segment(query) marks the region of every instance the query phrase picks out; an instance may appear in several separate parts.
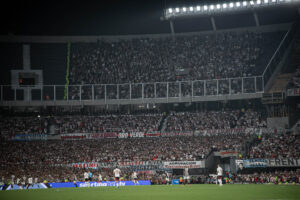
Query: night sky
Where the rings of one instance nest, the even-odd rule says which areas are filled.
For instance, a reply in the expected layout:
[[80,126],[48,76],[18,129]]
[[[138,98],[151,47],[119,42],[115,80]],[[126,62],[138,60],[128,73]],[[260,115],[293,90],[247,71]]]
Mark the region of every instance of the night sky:
[[[135,34],[170,33],[169,23],[166,21],[161,21],[160,18],[163,14],[163,9],[173,6],[192,5],[202,4],[205,2],[227,1],[225,0],[138,0],[110,0],[100,1],[74,0],[72,1],[26,0],[18,1],[8,1],[5,6],[1,6],[0,14],[1,25],[0,34],[29,35],[112,35]],[[271,18],[282,17],[282,10],[279,14],[271,14]],[[199,19],[198,24],[202,21]],[[285,13],[291,13],[289,11]]]

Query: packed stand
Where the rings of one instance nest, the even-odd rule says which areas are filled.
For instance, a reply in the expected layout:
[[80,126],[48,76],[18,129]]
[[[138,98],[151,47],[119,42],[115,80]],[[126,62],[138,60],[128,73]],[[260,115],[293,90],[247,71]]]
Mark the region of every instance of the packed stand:
[[191,161],[203,159],[213,150],[232,149],[241,150],[242,141],[248,138],[243,134],[240,135],[225,136],[181,137],[142,138],[126,139],[110,139],[92,140],[70,141],[43,141],[21,142],[2,141],[1,152],[6,152],[1,154],[0,159],[0,176],[9,176],[13,174],[20,176],[38,176],[49,181],[63,181],[66,176],[74,173],[78,173],[78,179],[82,180],[81,170],[72,168],[72,163],[87,162],[112,163],[119,161],[184,161]]
[[[185,80],[198,80],[220,78],[227,78],[259,75],[263,70],[262,64],[266,64],[279,42],[284,32],[265,33],[243,32],[227,32],[223,33],[200,35],[178,36],[174,39],[170,37],[155,38],[139,38],[124,40],[110,41],[99,41],[96,43],[78,43],[72,44],[72,48],[70,78],[70,84],[104,84],[127,83],[140,83],[170,81]],[[188,74],[180,76],[175,74],[185,68]]]
[[265,134],[261,136],[261,141],[257,143],[251,148],[249,155],[250,158],[299,158],[300,156],[300,137],[296,135],[290,134]]
[[[225,32],[225,33],[177,36],[175,39],[170,37],[152,38],[139,38],[123,40],[107,41],[100,40],[96,43],[76,43],[72,44],[71,54],[70,75],[70,85],[81,84],[111,84],[169,82],[183,81],[202,80],[256,76],[261,74],[268,61],[271,57],[283,36],[283,32],[262,33],[246,32]],[[241,79],[231,80],[231,84],[226,80],[219,82],[218,88],[220,94],[229,94],[229,85],[231,85],[231,93],[242,93]],[[217,81],[206,82],[206,95],[217,95]],[[244,84],[244,92],[255,92],[254,79],[245,79]],[[154,98],[154,86],[144,88],[144,98]],[[166,97],[166,85],[157,86],[156,97]],[[69,89],[70,95],[70,99],[79,99],[79,87],[74,87]],[[129,98],[129,88],[125,85],[123,90],[120,85],[120,91],[119,98],[124,99]],[[108,99],[112,99],[116,98],[117,89],[112,87],[106,90]],[[104,98],[104,89],[100,86],[95,89],[95,98]],[[179,91],[177,87],[169,87],[169,97],[174,97],[178,96]],[[82,89],[82,98],[90,99],[92,95],[91,89]],[[182,96],[186,96],[191,95],[191,88],[187,89],[182,88]],[[141,85],[139,89],[132,88],[132,95],[142,93]],[[193,92],[197,95],[204,93],[203,88],[199,87]],[[141,94],[136,97],[141,99]]]
[[81,133],[101,133],[114,132],[118,133],[127,132],[153,132],[158,131],[160,123],[162,119],[162,114],[146,114],[142,115],[115,115],[93,116],[60,116],[62,117],[54,116],[54,122],[56,129],[56,134]]
[[266,127],[266,121],[259,112],[249,109],[244,112],[240,110],[219,111],[197,112],[182,112],[174,113],[176,112],[171,113],[167,120],[167,127],[166,131],[172,132],[173,131],[192,131],[212,129],[223,129],[240,128],[244,127],[249,128],[259,128]]

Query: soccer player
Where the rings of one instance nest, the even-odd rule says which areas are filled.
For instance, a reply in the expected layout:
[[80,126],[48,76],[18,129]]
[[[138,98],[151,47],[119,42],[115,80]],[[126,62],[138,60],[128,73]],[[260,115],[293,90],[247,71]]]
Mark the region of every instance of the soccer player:
[[165,172],[166,176],[165,181],[166,179],[166,184],[169,185],[170,184],[170,180],[169,173],[167,171]]
[[11,180],[10,185],[11,183],[11,189],[13,189],[14,185],[14,181],[15,175],[11,175]]
[[188,168],[184,168],[184,178],[183,183],[185,186],[188,182],[189,176]]
[[38,177],[35,177],[34,179],[34,183],[39,189],[40,187],[38,181]]
[[138,181],[137,172],[135,171],[133,171],[132,175],[133,183],[136,184],[134,185],[139,184]]
[[89,174],[86,172],[84,172],[84,181],[87,182],[89,177]]
[[93,176],[91,172],[89,170],[88,175],[88,180],[91,181],[92,181],[92,176]]
[[118,167],[116,167],[113,172],[115,177],[116,184],[117,188],[119,187],[119,183],[121,171],[122,170],[118,169]]
[[32,189],[33,187],[33,179],[34,178],[30,177],[28,178],[28,182],[27,189],[29,189],[30,185]]
[[25,175],[23,176],[22,187],[24,189],[26,189],[26,179],[27,179]]
[[99,173],[98,179],[101,184],[103,180],[101,173]]
[[21,186],[21,179],[19,178],[16,179],[16,184],[18,185],[19,189],[23,189]]
[[222,183],[223,170],[218,163],[217,174],[217,179],[219,183],[219,187],[220,186],[224,185]]

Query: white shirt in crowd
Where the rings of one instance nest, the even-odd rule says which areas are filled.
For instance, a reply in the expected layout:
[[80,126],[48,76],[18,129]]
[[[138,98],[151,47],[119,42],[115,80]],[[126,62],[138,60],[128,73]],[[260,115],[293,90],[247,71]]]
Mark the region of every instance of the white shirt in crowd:
[[33,183],[33,178],[31,177],[29,178],[28,179],[28,183],[31,184]]
[[117,176],[119,179],[121,171],[121,170],[117,168],[116,169],[115,168],[113,172],[116,178]]
[[102,176],[103,175],[99,174],[99,181],[102,181]]

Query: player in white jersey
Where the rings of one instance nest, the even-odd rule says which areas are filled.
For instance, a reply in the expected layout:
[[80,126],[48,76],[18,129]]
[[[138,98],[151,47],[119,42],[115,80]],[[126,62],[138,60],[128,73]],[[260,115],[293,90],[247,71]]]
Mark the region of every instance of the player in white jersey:
[[115,177],[116,184],[117,188],[119,187],[119,183],[121,171],[122,170],[118,169],[118,167],[116,167],[113,172]]
[[24,174],[22,182],[22,188],[25,189],[26,189],[26,176]]
[[34,180],[34,184],[35,184],[39,187],[37,188],[41,188],[39,186],[38,180],[38,177],[35,177]]
[[104,180],[103,179],[101,173],[99,173],[98,180],[100,183]]
[[184,168],[184,175],[183,173],[184,177],[184,178],[183,182],[185,186],[188,182],[189,176],[189,174],[188,170],[190,170],[188,168]]
[[89,176],[87,172],[84,172],[84,180],[87,182],[89,180]]
[[217,179],[219,183],[219,187],[220,186],[224,185],[222,183],[223,170],[218,163],[217,174]]
[[136,184],[140,184],[138,182],[137,172],[135,171],[133,171],[132,176],[133,183],[136,185]]
[[167,176],[165,177],[166,183],[168,186],[170,183],[170,179],[169,174],[166,170],[165,175]]
[[18,186],[20,190],[21,188],[21,179],[19,178],[16,179],[16,183]]
[[15,183],[14,180],[15,182],[14,178],[15,180],[15,175],[11,175],[11,180],[10,185],[11,183],[11,187],[12,189]]

